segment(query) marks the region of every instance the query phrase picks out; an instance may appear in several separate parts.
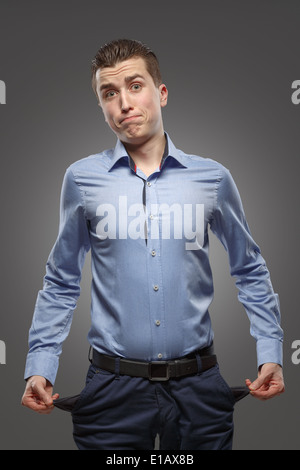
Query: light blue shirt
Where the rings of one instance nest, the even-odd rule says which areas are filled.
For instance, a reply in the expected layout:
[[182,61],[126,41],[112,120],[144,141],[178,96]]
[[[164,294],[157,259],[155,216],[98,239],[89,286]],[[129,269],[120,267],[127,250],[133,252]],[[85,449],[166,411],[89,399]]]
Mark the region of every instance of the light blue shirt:
[[213,282],[209,259],[208,227],[219,238],[228,253],[231,274],[235,277],[239,297],[250,319],[251,333],[257,341],[258,365],[268,362],[282,363],[282,334],[278,298],[273,290],[268,270],[259,248],[250,234],[237,188],[228,170],[220,164],[210,159],[187,154],[177,149],[166,133],[166,150],[160,166],[147,178],[128,155],[122,143],[118,140],[115,148],[77,161],[66,170],[62,190],[59,235],[47,262],[43,289],[38,294],[33,320],[29,335],[29,348],[25,376],[42,375],[54,384],[63,343],[69,332],[80,289],[81,274],[86,254],[91,249],[92,271],[91,314],[91,326],[88,337],[91,346],[101,353],[145,361],[177,358],[209,345],[213,340],[209,309],[213,296]]

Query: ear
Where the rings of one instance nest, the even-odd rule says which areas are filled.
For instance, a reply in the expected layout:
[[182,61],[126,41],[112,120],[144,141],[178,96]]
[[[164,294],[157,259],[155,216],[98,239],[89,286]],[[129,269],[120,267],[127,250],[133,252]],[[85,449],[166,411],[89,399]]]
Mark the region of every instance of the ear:
[[165,107],[167,104],[168,96],[168,92],[167,88],[165,84],[161,84],[159,87],[160,99],[161,107]]

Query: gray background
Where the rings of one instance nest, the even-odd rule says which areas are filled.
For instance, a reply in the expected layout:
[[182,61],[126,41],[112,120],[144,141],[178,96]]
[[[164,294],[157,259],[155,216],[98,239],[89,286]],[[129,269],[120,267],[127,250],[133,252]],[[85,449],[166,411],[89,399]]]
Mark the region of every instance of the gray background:
[[[183,150],[218,160],[230,169],[240,190],[251,231],[261,248],[270,270],[275,291],[280,295],[283,327],[285,331],[285,378],[287,389],[285,394],[266,403],[248,397],[235,406],[235,449],[300,449],[299,422],[299,367],[291,363],[292,342],[300,337],[300,321],[297,307],[299,270],[298,173],[300,107],[291,102],[291,83],[299,78],[300,2],[291,0],[154,1],[150,2],[89,0],[81,1],[0,0],[0,77],[7,85],[7,105],[0,105],[1,205],[1,301],[0,339],[6,343],[7,363],[0,366],[0,449],[74,449],[70,415],[56,409],[50,416],[40,416],[21,406],[20,402],[24,387],[23,374],[27,348],[27,338],[37,293],[42,284],[47,257],[57,235],[59,197],[63,175],[67,166],[74,161],[115,145],[115,137],[105,124],[90,85],[90,61],[103,43],[119,37],[135,38],[147,43],[156,51],[160,61],[164,80],[169,89],[169,103],[164,112],[165,127],[176,145]],[[249,323],[243,308],[237,300],[237,291],[229,272],[226,252],[212,235],[212,264],[216,294],[211,310],[217,352],[223,374],[231,386],[256,377],[256,357],[254,340],[249,336]],[[55,389],[61,396],[78,393],[83,386],[87,367],[90,280],[89,259],[82,279],[82,294],[75,314],[71,333],[65,344]]]

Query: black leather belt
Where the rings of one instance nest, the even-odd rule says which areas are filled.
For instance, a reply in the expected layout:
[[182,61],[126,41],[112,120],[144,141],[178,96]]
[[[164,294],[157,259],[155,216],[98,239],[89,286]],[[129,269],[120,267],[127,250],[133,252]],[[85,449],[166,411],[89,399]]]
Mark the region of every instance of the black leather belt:
[[[200,350],[190,355],[177,359],[165,361],[160,361],[146,362],[130,360],[122,358],[117,358],[101,354],[97,351],[93,349],[92,362],[93,364],[101,369],[122,375],[129,375],[129,376],[146,378],[152,381],[167,381],[171,378],[181,377],[189,375],[193,375],[198,374],[199,370],[204,371],[209,369],[217,364],[217,357],[213,353],[213,347],[209,347]],[[199,356],[197,360],[197,355]]]

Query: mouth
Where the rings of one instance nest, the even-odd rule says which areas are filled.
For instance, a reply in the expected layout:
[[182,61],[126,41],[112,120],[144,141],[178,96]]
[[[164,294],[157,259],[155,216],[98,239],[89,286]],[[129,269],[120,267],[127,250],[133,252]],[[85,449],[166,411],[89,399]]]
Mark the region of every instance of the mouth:
[[120,124],[129,123],[141,117],[140,115],[134,115],[132,116],[128,116],[119,121]]

